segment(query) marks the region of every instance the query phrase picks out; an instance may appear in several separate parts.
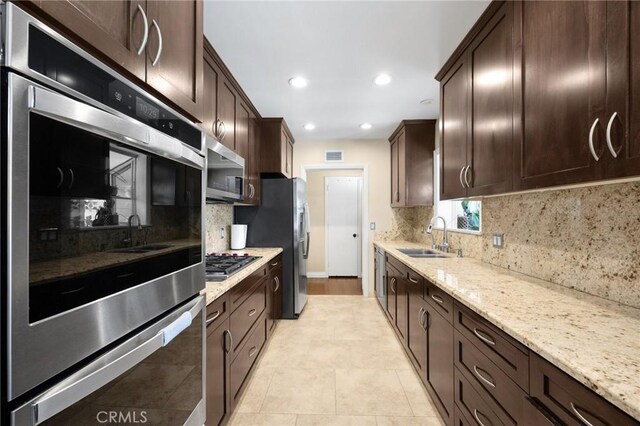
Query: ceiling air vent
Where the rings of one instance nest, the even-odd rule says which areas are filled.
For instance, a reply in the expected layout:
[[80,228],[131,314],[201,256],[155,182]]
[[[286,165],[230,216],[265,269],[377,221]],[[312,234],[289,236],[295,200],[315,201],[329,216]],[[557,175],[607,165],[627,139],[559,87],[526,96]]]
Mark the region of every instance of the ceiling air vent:
[[330,151],[325,151],[325,161],[328,162],[342,162],[343,160],[343,151],[332,150]]

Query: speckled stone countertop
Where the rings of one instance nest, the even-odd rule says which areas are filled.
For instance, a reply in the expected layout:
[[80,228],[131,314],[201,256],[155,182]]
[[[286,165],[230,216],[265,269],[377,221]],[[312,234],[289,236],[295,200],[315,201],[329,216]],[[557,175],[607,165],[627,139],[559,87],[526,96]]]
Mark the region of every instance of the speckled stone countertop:
[[149,243],[148,245],[167,244],[169,247],[144,253],[123,253],[112,250],[106,251],[96,252],[55,260],[50,260],[34,262],[29,265],[29,278],[31,284],[37,284],[59,279],[68,278],[106,268],[110,268],[116,266],[138,261],[142,259],[149,258],[170,253],[174,251],[180,250],[191,247],[196,247],[201,244],[201,240],[183,239],[181,240],[175,240]]
[[251,263],[247,266],[223,281],[218,282],[206,281],[206,288],[200,293],[206,295],[206,301],[207,305],[211,303],[254,272],[259,269],[283,251],[282,248],[245,248],[247,249],[236,251],[229,251],[230,254],[236,253],[241,254],[247,253],[252,256],[260,256],[261,258]]
[[640,310],[504,269],[491,266],[470,258],[411,258],[399,252],[397,248],[425,248],[424,245],[402,241],[375,241],[376,245],[440,287],[461,302],[528,347],[572,376],[636,419],[640,420]]

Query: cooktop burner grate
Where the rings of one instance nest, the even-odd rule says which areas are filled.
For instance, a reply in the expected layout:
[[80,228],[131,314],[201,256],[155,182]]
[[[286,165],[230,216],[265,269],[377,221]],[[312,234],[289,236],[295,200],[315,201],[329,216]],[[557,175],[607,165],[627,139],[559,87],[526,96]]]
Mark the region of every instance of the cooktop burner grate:
[[212,254],[206,256],[205,265],[205,273],[207,281],[222,281],[261,257],[246,255],[242,256],[223,254]]

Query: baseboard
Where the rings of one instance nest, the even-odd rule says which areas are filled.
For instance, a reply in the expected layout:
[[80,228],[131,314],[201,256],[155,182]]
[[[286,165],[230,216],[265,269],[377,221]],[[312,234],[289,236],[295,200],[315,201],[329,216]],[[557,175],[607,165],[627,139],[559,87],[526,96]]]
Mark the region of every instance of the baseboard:
[[325,272],[307,272],[307,277],[310,278],[327,278],[329,277],[327,273]]

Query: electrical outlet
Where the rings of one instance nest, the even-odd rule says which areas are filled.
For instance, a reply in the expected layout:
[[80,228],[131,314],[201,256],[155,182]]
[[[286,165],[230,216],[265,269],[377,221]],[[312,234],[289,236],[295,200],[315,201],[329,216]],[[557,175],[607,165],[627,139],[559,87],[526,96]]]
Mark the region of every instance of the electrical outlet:
[[224,227],[220,227],[219,231],[220,235],[220,239],[222,240],[225,239],[225,229]]
[[501,249],[504,248],[504,234],[493,234],[493,247]]
[[370,222],[370,230],[375,230],[376,228],[376,223],[374,222]]

